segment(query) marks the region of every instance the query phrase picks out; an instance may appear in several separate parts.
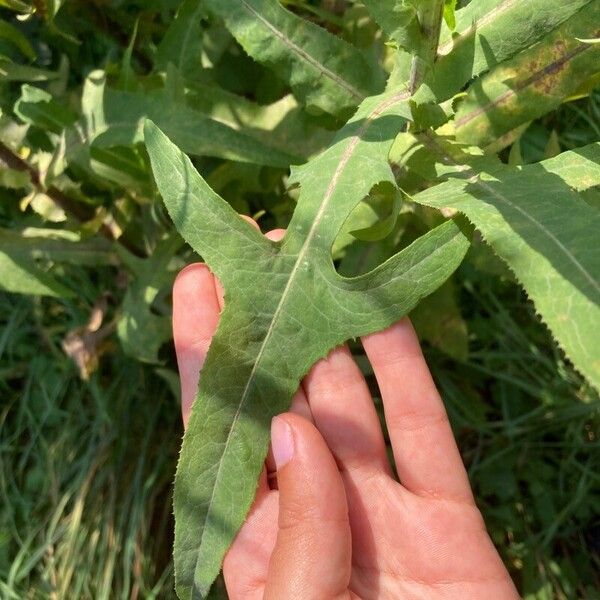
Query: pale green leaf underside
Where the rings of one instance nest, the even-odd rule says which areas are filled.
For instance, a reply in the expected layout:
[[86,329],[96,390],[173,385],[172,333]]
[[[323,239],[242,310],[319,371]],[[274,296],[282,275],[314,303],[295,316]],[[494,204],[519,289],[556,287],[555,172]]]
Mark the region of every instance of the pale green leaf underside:
[[600,251],[597,239],[600,228],[600,213],[585,203],[573,189],[582,190],[600,184],[600,143],[564,153],[553,159],[518,169],[488,164],[483,166],[484,175],[476,175],[474,171],[464,171],[461,178],[454,178],[415,196],[414,201],[436,208],[454,208],[465,214],[481,232],[487,242],[512,270],[534,303],[537,310],[557,341],[577,368],[596,388],[600,389]]
[[283,242],[270,243],[209,188],[185,156],[152,124],[146,126],[146,141],[155,177],[171,218],[186,241],[203,257],[225,286],[225,308],[205,363],[197,398],[184,439],[176,478],[174,500],[176,520],[175,559],[177,592],[182,599],[206,597],[231,540],[243,522],[254,495],[257,480],[268,445],[268,425],[272,416],[287,409],[302,377],[317,360],[348,339],[382,329],[406,314],[424,297],[442,284],[462,260],[469,243],[452,221],[438,227],[370,273],[356,278],[343,278],[335,272],[330,249],[346,218],[376,183],[395,180],[386,158],[394,138],[407,122],[406,92],[367,99],[325,152],[292,174],[301,187],[299,202]]

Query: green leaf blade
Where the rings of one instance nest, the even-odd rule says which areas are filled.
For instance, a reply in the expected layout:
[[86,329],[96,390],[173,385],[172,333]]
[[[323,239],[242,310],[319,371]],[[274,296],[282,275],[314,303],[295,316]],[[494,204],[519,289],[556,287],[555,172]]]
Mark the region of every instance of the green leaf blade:
[[[461,261],[468,244],[454,223],[448,223],[423,237],[366,276],[345,280],[335,272],[330,249],[345,219],[376,183],[395,181],[386,157],[396,135],[405,125],[409,110],[405,91],[367,99],[347,126],[340,131],[330,148],[294,173],[294,180],[302,186],[299,201],[283,242],[268,242],[209,188],[185,156],[152,125],[146,127],[147,145],[159,189],[180,232],[202,254],[225,287],[225,306],[202,372],[198,393],[184,438],[176,479],[174,501],[176,518],[175,555],[177,591],[181,598],[206,598],[226,551],[243,521],[253,499],[268,444],[268,426],[272,417],[287,409],[301,379],[318,359],[351,337],[376,331],[394,322],[412,309],[421,297],[441,285]],[[352,296],[354,303],[349,310],[340,310],[340,305],[348,304]]]
[[442,31],[432,88],[439,99],[444,100],[457,93],[469,80],[517,54],[530,46],[588,5],[593,4],[590,0],[561,0],[561,2],[548,2],[544,0],[529,0],[525,3],[518,0],[479,0],[456,12],[456,31],[450,31],[447,27]]
[[459,141],[485,146],[517,127],[547,113],[554,109],[591,77],[598,73],[600,61],[600,47],[580,42],[577,38],[594,34],[600,22],[600,3],[594,2],[580,11],[555,31],[546,37],[537,45],[500,65],[472,85],[465,100],[460,106],[455,119],[456,136]]
[[[595,240],[600,223],[600,215],[580,198],[557,174],[553,173],[559,160],[563,166],[572,162],[584,169],[589,182],[600,185],[600,167],[574,152],[566,152],[550,162],[549,169],[545,169],[545,162],[515,170],[497,165],[487,169],[487,175],[474,176],[473,171],[465,171],[466,178],[452,179],[415,196],[415,201],[431,207],[456,209],[465,214],[483,234],[485,240],[513,271],[558,342],[579,371],[596,387],[600,389],[600,360],[597,341],[600,337],[600,249]],[[587,154],[599,158],[600,145],[596,144]]]
[[67,288],[54,277],[37,266],[34,261],[14,253],[0,250],[0,290],[9,292],[29,295],[59,297],[73,297],[73,292]]

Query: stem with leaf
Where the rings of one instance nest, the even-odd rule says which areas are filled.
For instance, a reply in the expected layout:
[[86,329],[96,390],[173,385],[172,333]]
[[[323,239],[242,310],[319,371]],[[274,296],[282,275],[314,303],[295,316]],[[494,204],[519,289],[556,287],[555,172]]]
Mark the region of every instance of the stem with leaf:
[[444,0],[422,0],[417,12],[422,35],[422,41],[420,49],[416,52],[412,60],[409,89],[413,94],[423,82],[433,67],[437,52],[445,3]]

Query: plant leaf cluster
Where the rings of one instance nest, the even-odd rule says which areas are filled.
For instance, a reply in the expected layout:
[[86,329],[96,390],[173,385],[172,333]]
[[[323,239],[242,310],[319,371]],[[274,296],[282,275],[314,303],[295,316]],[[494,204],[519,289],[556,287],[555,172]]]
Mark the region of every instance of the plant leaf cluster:
[[[479,237],[500,260],[506,278],[516,278],[570,361],[595,388],[600,388],[599,311],[600,257],[594,240],[598,226],[599,146],[549,141],[535,164],[523,164],[533,121],[594,90],[599,81],[599,6],[594,0],[541,1],[483,0],[461,6],[440,0],[370,0],[332,12],[318,2],[265,0],[166,0],[111,2],[105,11],[96,3],[11,0],[3,4],[0,31],[0,183],[4,204],[0,225],[1,287],[10,292],[66,298],[77,297],[73,266],[115,270],[119,287],[113,291],[116,335],[125,353],[156,366],[163,364],[169,329],[168,291],[178,268],[200,256],[218,276],[225,287],[225,309],[209,354],[181,454],[175,488],[177,590],[181,598],[207,597],[230,542],[246,515],[268,444],[269,418],[286,408],[299,382],[312,364],[339,343],[384,327],[411,311],[423,339],[461,361],[468,354],[467,333],[450,277],[463,260],[472,265]],[[276,244],[263,239],[238,213],[262,217],[266,225],[288,227],[284,240]],[[450,341],[430,326],[438,313],[447,330]]]

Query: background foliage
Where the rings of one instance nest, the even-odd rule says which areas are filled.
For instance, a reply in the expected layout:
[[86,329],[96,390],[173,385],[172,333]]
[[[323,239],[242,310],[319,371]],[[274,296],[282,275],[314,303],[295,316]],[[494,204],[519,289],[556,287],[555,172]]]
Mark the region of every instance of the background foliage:
[[[364,68],[348,86],[348,103],[335,103],[300,83],[290,88],[277,72],[278,62],[266,66],[253,61],[225,27],[212,2],[170,0],[0,1],[0,288],[0,416],[0,596],[10,598],[172,598],[170,490],[181,432],[174,358],[170,344],[170,287],[177,269],[196,259],[174,231],[157,196],[141,137],[141,120],[150,115],[193,159],[209,183],[240,212],[256,216],[264,229],[287,225],[296,197],[286,184],[289,163],[302,161],[324,147],[356,103],[355,94],[380,92],[393,61],[390,44],[359,2],[285,0],[286,8],[353,45],[330,49],[341,59],[360,48]],[[556,347],[512,274],[477,238],[466,260],[449,283],[419,306],[413,317],[449,411],[486,523],[525,598],[595,598],[600,587],[600,491],[598,477],[599,398]],[[543,107],[536,96],[525,98],[513,122],[498,115],[491,130],[463,117],[481,94],[502,94],[507,70],[518,75],[540,58],[535,46],[498,66],[469,88],[457,115],[459,138],[486,148],[510,165],[527,164],[600,140],[600,100],[594,68],[584,65],[556,82],[558,90]],[[363,240],[340,239],[335,251],[341,273],[362,272],[436,223],[435,211],[402,204],[397,220],[385,220],[388,204],[374,198],[360,216]],[[402,186],[414,194],[428,183],[408,170]],[[589,206],[599,207],[597,190],[585,194]],[[385,232],[371,227],[382,216]]]

